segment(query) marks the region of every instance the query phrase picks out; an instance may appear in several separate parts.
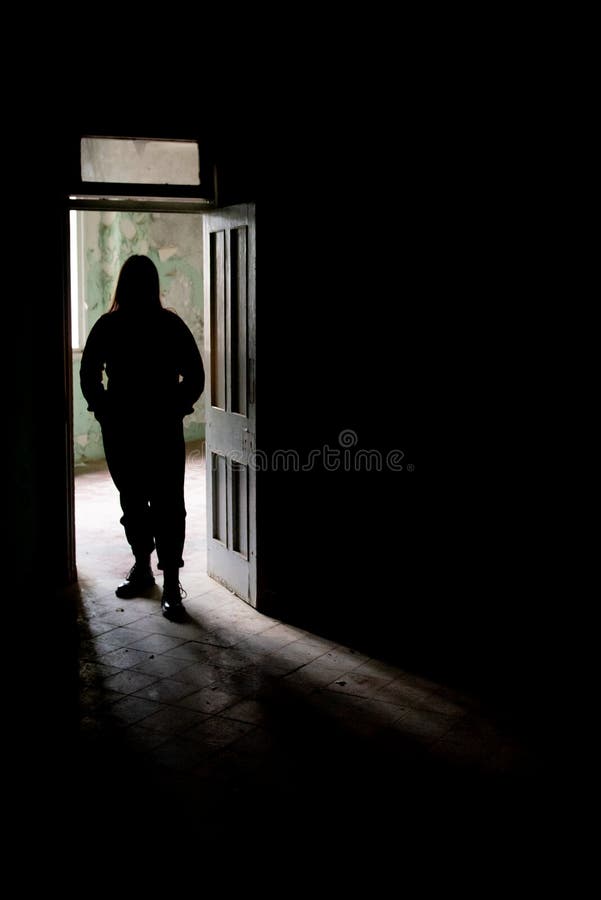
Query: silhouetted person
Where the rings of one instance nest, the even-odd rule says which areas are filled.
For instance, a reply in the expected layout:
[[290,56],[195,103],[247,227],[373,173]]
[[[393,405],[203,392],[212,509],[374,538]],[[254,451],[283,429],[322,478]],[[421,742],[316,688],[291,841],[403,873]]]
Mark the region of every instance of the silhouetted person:
[[[183,432],[183,416],[191,413],[204,388],[204,368],[194,337],[182,318],[161,306],[158,270],[147,256],[131,256],[122,266],[110,311],[101,316],[90,332],[81,360],[80,378],[83,395],[100,423],[108,468],[119,493],[123,515],[121,521],[136,561],[125,581],[116,588],[117,597],[129,598],[139,595],[155,583],[150,562],[151,553],[156,547],[159,567],[163,572],[162,612],[168,619],[184,618],[179,570],[183,565],[186,511],[184,501],[185,446]],[[106,391],[102,379],[103,368],[108,378]]]

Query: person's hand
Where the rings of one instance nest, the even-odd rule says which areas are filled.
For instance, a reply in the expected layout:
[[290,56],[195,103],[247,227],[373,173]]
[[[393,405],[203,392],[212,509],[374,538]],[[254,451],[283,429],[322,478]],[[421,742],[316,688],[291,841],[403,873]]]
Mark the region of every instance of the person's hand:
[[96,419],[101,425],[105,423],[108,415],[108,398],[104,393],[98,400],[94,407],[93,411]]

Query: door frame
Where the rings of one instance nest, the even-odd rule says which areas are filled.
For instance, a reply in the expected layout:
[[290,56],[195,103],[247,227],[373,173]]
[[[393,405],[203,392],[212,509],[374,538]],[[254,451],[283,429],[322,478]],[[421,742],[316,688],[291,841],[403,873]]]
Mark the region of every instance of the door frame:
[[122,197],[108,198],[82,194],[65,196],[61,220],[61,267],[63,287],[63,308],[62,313],[63,337],[63,363],[66,419],[65,424],[65,448],[67,495],[67,556],[65,569],[67,585],[77,583],[74,479],[73,378],[71,335],[72,324],[71,319],[70,263],[69,242],[70,231],[69,216],[70,210],[192,213],[199,214],[216,211],[217,207],[210,201],[193,198],[164,199],[153,197]]

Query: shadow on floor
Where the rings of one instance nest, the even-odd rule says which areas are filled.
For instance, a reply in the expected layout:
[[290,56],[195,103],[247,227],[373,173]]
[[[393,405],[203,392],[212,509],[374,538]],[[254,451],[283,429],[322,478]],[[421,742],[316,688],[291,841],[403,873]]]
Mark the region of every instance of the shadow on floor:
[[[317,638],[264,619],[265,631],[240,632],[240,622],[224,626],[223,610],[210,591],[193,601],[191,626],[176,626],[160,617],[157,595],[124,604],[109,597],[91,601],[79,596],[79,640],[65,641],[53,697],[69,697],[69,703],[55,703],[52,717],[54,754],[48,755],[47,788],[86,830],[73,838],[84,841],[125,829],[131,843],[147,841],[147,830],[177,822],[178,842],[220,851],[226,846],[279,848],[280,853],[308,845],[341,853],[358,846],[368,855],[389,848],[400,840],[447,847],[465,841],[492,849],[503,831],[505,842],[521,844],[526,813],[538,810],[540,781],[537,764],[507,724],[485,718],[476,701]],[[79,663],[79,702],[75,705],[75,662]],[[123,615],[130,620],[121,626],[110,621]],[[278,636],[271,645],[269,631]]]

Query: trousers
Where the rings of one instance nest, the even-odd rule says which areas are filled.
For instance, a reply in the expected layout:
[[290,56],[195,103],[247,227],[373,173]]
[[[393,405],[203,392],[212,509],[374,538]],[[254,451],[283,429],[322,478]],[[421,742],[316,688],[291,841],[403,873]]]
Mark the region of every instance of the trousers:
[[143,420],[112,416],[101,421],[103,441],[108,468],[119,495],[123,515],[120,520],[135,557],[149,555],[156,547],[159,569],[179,568],[184,565],[183,555],[186,513],[184,497],[185,449],[182,419],[175,417],[149,427],[148,419]]

